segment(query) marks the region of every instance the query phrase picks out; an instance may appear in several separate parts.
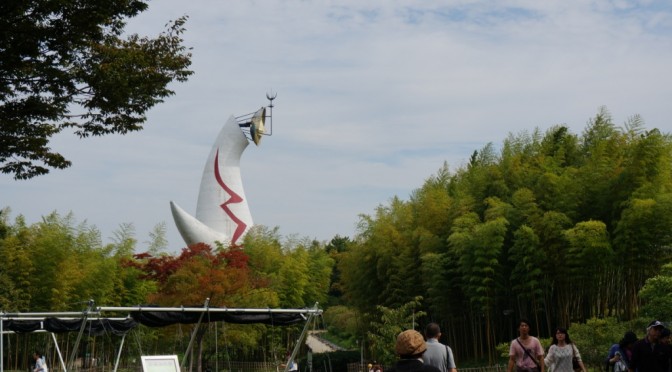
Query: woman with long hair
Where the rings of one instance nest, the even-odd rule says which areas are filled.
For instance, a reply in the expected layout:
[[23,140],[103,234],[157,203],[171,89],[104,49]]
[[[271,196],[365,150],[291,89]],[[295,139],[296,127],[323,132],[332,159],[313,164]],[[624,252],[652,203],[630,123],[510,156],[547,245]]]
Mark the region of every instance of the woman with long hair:
[[550,372],[571,372],[575,371],[573,364],[573,359],[576,358],[578,362],[578,367],[577,371],[586,372],[586,369],[583,363],[578,349],[571,340],[566,329],[562,328],[557,328],[553,336],[553,340],[544,361]]

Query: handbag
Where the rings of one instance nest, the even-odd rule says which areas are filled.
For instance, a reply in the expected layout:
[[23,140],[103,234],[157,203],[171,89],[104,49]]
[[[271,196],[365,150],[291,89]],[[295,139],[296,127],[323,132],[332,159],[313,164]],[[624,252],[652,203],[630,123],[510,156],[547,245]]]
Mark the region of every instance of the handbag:
[[572,366],[574,371],[580,371],[581,369],[581,367],[579,363],[579,359],[576,356],[576,350],[574,345],[572,342],[572,355],[573,353],[572,362]]
[[536,372],[541,370],[541,368],[536,358],[531,355],[529,350],[525,348],[519,338],[516,338],[516,340],[520,345],[520,346],[524,351],[527,356],[530,357],[536,366],[536,368],[532,370],[520,368],[521,367],[516,366],[516,370],[520,372]]

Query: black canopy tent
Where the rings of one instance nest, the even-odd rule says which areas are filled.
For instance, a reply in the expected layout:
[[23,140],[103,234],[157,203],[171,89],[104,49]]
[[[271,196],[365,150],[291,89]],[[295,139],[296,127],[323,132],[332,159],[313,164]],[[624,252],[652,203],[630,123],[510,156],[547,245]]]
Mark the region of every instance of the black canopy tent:
[[138,322],[130,318],[122,319],[103,318],[95,319],[70,318],[46,317],[44,318],[14,318],[3,320],[2,328],[5,332],[24,333],[28,333],[38,331],[44,331],[58,334],[62,333],[79,331],[82,327],[83,323],[86,323],[85,332],[93,336],[98,336],[108,332],[118,336],[122,336],[128,331],[138,326]]
[[[79,332],[76,344],[78,344],[83,334],[99,335],[108,332],[122,337],[115,365],[114,372],[118,370],[118,365],[126,334],[140,324],[150,327],[162,327],[175,324],[196,324],[221,321],[237,324],[261,324],[286,326],[306,322],[298,342],[290,357],[294,359],[311,321],[314,317],[323,314],[317,303],[311,308],[300,309],[224,308],[209,307],[207,298],[204,307],[166,307],[146,306],[124,307],[94,307],[92,300],[88,309],[82,312],[0,313],[0,351],[0,372],[4,372],[4,333],[50,332],[55,343],[54,333]],[[76,345],[66,368],[57,343],[56,348],[64,372],[73,367]],[[127,313],[127,318],[106,318],[103,313]],[[195,334],[194,332],[185,353],[187,355],[192,346]],[[184,359],[181,366],[184,367]]]

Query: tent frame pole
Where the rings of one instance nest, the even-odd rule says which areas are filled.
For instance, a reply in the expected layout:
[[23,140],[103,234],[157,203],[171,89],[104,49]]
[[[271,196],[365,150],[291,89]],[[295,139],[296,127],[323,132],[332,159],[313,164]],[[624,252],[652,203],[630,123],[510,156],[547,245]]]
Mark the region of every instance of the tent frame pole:
[[117,352],[117,357],[115,361],[115,364],[113,372],[117,372],[120,361],[121,355],[123,349],[125,338],[127,333],[124,333],[120,344],[118,354]]
[[[94,302],[93,300],[90,300],[88,304],[89,305],[87,309],[82,316],[82,324],[76,340],[67,366],[69,370],[73,369],[79,345],[87,323],[86,321],[88,318],[89,314],[93,308]],[[84,355],[82,362],[83,366],[85,365],[85,361],[86,355]]]
[[52,338],[54,342],[55,347],[57,352],[60,363],[63,369],[63,372],[67,372],[68,369],[67,369],[59,346],[55,335],[54,333],[51,333]]
[[287,372],[289,371],[290,365],[289,361],[295,361],[294,357],[295,358],[301,346],[309,328],[309,326],[312,322],[316,314],[318,314],[318,303],[316,302],[313,308],[313,312],[310,312],[308,317],[305,322],[304,327],[294,347],[290,357],[286,364],[284,371]]
[[[189,343],[185,352],[185,354],[180,367],[183,371],[186,364],[187,359],[190,359],[191,364],[193,365],[193,359],[190,354],[192,349],[195,338],[202,322],[202,320],[206,312],[202,312],[199,317],[198,321],[195,325],[191,335]],[[204,309],[208,309],[210,299],[206,298],[204,305]],[[191,372],[191,367],[190,370]]]

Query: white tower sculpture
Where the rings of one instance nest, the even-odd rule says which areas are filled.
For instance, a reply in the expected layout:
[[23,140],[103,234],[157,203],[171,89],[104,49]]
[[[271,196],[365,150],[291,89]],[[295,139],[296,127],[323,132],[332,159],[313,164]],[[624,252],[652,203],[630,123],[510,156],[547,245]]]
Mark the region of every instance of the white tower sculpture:
[[[217,240],[225,246],[241,243],[243,237],[252,226],[253,222],[246,197],[243,188],[240,170],[240,159],[243,152],[251,140],[258,145],[262,135],[267,134],[265,129],[266,109],[263,107],[253,114],[242,116],[250,119],[241,121],[232,116],[228,119],[216,139],[206,162],[201,182],[195,217],[190,215],[172,201],[170,203],[171,209],[177,228],[187,245],[191,245],[202,242],[214,247]],[[272,102],[275,96],[266,95],[270,102],[269,107],[272,113]]]

